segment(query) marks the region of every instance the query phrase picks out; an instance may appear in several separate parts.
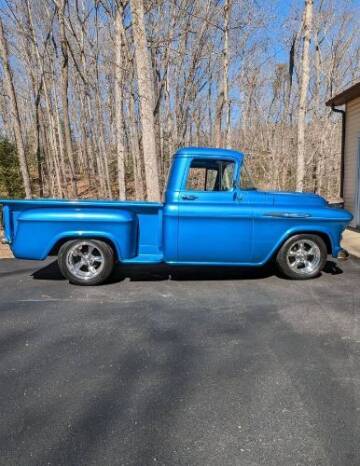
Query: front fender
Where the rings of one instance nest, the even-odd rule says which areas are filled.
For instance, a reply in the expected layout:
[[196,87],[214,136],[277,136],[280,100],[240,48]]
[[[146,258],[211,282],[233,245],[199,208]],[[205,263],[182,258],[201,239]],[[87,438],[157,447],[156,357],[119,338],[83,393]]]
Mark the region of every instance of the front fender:
[[283,230],[276,238],[267,242],[258,243],[258,247],[255,247],[254,252],[254,262],[262,265],[269,261],[277,252],[287,239],[294,235],[306,233],[324,235],[329,241],[332,256],[336,258],[341,248],[340,244],[342,231],[345,227],[341,226],[329,228],[324,225],[301,224],[301,225],[292,226]]
[[291,236],[298,234],[305,233],[320,234],[325,236],[328,240],[332,256],[336,258],[341,248],[340,245],[342,234],[352,217],[350,213],[345,210],[341,209],[327,207],[319,207],[309,208],[305,206],[275,206],[271,208],[258,207],[254,209],[253,262],[260,265],[265,263],[271,259],[285,241]]
[[290,228],[286,231],[282,237],[277,241],[273,249],[270,254],[270,257],[277,252],[284,242],[289,238],[296,235],[301,234],[307,233],[312,234],[320,234],[326,237],[329,241],[331,251],[330,252],[335,258],[340,249],[340,238],[338,233],[323,226],[307,225],[309,226],[301,226]]

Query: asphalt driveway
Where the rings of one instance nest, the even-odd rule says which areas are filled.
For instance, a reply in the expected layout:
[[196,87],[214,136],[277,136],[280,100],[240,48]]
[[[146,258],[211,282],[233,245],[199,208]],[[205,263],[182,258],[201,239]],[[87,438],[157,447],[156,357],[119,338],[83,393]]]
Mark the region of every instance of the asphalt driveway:
[[0,463],[6,465],[170,465],[338,465],[360,465],[360,261],[352,260],[338,268],[331,264],[320,278],[305,282],[288,281],[273,275],[271,270],[254,271],[227,269],[181,269],[134,267],[118,271],[110,284],[95,288],[74,287],[62,280],[55,264],[9,260],[0,260]]

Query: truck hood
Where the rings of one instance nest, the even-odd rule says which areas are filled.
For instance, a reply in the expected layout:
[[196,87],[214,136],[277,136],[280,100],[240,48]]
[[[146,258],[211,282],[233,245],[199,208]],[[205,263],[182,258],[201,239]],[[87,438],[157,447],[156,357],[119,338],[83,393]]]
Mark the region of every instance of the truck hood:
[[322,207],[327,206],[327,201],[322,197],[316,194],[310,193],[288,192],[271,192],[273,199],[273,205],[276,206],[284,205],[287,206],[301,206]]

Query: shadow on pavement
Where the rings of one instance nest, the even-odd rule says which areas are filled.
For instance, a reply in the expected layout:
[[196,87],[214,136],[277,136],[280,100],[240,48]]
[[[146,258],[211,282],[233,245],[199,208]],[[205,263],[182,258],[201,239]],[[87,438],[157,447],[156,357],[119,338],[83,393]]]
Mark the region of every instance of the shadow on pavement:
[[[171,266],[164,264],[155,264],[151,265],[137,264],[124,266],[120,265],[115,266],[114,271],[107,282],[109,284],[120,282],[126,279],[133,281],[153,281],[174,280],[178,281],[225,280],[258,279],[263,279],[274,275],[279,276],[275,267],[269,264],[263,267],[237,267],[181,266]],[[32,273],[33,279],[44,280],[62,280],[64,279],[60,272],[57,261],[56,260]],[[328,261],[324,269],[324,273],[333,275],[342,274],[342,270],[334,261]]]
[[335,261],[327,261],[327,262],[324,269],[324,273],[335,275],[342,274],[343,272],[343,271]]

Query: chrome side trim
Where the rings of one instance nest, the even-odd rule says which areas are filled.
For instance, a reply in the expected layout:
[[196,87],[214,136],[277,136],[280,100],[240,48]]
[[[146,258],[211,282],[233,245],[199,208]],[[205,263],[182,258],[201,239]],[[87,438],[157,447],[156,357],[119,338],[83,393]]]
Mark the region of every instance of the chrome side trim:
[[270,212],[272,213],[267,213],[263,215],[267,217],[278,218],[307,218],[311,217],[311,214],[306,213],[280,212]]

